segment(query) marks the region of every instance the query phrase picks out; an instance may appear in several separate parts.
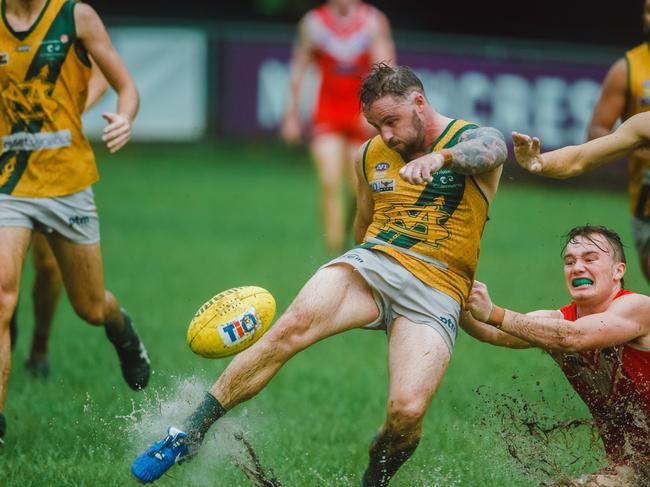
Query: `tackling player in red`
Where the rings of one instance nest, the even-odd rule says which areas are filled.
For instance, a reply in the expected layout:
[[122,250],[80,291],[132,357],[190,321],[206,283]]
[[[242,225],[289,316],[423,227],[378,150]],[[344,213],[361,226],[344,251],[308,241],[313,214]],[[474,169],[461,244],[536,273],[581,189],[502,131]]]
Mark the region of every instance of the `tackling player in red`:
[[604,446],[608,463],[606,468],[575,480],[571,485],[628,486],[648,485],[650,470],[650,297],[624,290],[625,255],[619,236],[611,230],[596,226],[575,227],[568,233],[563,253],[565,284],[573,302],[559,310],[546,310],[523,314],[501,308],[492,303],[485,284],[475,281],[461,325],[469,334],[482,341],[511,348],[539,347],[547,351],[558,364],[572,386],[590,410]]

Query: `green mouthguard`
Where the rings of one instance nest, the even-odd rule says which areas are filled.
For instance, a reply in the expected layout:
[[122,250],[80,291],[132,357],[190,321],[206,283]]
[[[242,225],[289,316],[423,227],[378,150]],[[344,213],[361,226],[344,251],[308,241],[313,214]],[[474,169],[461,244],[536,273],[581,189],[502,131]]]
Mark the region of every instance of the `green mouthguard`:
[[579,278],[581,279],[577,279],[573,280],[573,286],[576,287],[587,284],[590,285],[594,283],[590,279],[584,278]]

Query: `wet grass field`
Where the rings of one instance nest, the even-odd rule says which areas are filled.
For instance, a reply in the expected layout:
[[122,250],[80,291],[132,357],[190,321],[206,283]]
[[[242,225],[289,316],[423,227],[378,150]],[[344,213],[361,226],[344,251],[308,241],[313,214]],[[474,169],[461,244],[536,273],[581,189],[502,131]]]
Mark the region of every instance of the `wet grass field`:
[[[5,448],[0,453],[0,486],[135,486],[128,469],[135,455],[163,434],[167,426],[183,417],[227,364],[227,360],[209,360],[193,355],[184,342],[187,325],[195,310],[216,292],[239,285],[260,285],[272,291],[281,312],[315,269],[327,260],[319,218],[317,185],[306,153],[271,145],[223,143],[192,146],[132,146],[115,156],[98,151],[102,178],[95,190],[100,213],[106,284],[133,316],[150,353],[155,371],[146,392],[131,392],[122,381],[116,357],[101,331],[79,321],[64,298],[56,317],[50,349],[51,376],[46,380],[33,379],[24,368],[33,324],[29,288],[34,274],[28,261],[20,306],[19,335],[6,410],[8,429]],[[550,358],[538,350],[512,351],[483,345],[461,332],[450,368],[428,413],[419,450],[394,479],[394,486],[435,486],[532,485],[597,468],[602,462],[602,449],[582,420],[589,416]],[[368,444],[384,416],[386,396],[386,338],[381,332],[353,331],[319,343],[291,360],[259,396],[231,412],[213,428],[197,460],[171,470],[159,485],[206,486],[252,485],[234,464],[248,461],[236,434],[244,433],[266,469],[272,470],[283,486],[357,486],[366,464]],[[619,231],[628,247],[628,288],[646,292],[628,227],[625,192],[551,185],[533,186],[506,177],[493,204],[483,240],[478,278],[488,283],[494,302],[521,311],[558,308],[567,301],[561,270],[561,235],[573,226],[588,223],[607,225]]]

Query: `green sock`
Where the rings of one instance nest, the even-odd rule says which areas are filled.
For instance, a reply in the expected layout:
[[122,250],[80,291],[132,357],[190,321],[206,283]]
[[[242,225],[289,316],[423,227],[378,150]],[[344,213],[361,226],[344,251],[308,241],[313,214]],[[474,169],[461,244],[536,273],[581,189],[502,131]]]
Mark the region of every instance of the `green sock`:
[[186,420],[184,429],[187,434],[191,442],[200,443],[213,423],[226,414],[226,410],[217,399],[207,391],[202,402]]
[[134,334],[133,326],[132,326],[130,317],[128,315],[124,310],[121,310],[123,316],[124,322],[122,329],[118,331],[113,328],[106,326],[104,327],[106,335],[111,342],[115,345],[122,345],[125,343],[130,342]]
[[415,451],[419,442],[419,438],[414,441],[413,444],[404,446],[391,452],[390,446],[391,442],[390,438],[382,436],[378,434],[373,440],[369,453],[369,464],[362,479],[362,487],[386,487],[399,468],[406,462]]

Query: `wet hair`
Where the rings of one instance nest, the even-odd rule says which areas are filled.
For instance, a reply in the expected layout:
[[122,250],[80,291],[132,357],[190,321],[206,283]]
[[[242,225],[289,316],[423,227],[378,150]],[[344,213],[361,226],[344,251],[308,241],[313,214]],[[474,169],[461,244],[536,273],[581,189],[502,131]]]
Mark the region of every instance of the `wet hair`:
[[362,107],[366,107],[375,101],[389,94],[395,98],[404,99],[409,96],[412,92],[416,91],[424,95],[424,88],[421,81],[410,68],[403,66],[398,66],[394,67],[384,63],[372,64],[370,71],[363,80],[360,92],[360,100]]
[[[567,247],[571,243],[575,243],[578,237],[582,237],[588,240],[598,248],[604,252],[610,254],[609,250],[601,246],[603,245],[593,239],[593,235],[599,235],[605,238],[613,251],[612,259],[617,263],[626,263],[626,258],[624,250],[624,246],[619,235],[614,231],[603,226],[591,225],[585,225],[572,228],[565,236],[561,254],[563,257]],[[622,277],[620,286],[624,287],[624,281]]]

